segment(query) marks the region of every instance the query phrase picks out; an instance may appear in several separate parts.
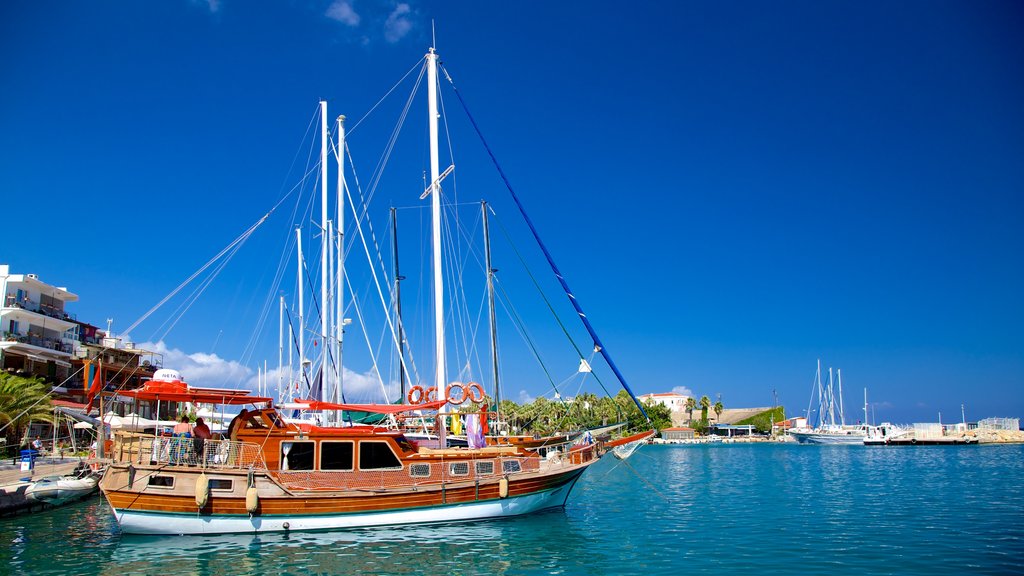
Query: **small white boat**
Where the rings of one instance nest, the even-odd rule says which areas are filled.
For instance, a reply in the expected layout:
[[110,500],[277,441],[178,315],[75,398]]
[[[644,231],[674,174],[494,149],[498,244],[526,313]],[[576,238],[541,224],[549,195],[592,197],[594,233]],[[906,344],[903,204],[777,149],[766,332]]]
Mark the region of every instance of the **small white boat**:
[[26,498],[56,506],[89,496],[97,491],[99,478],[91,470],[85,469],[77,474],[71,475],[45,477],[32,483],[25,491]]

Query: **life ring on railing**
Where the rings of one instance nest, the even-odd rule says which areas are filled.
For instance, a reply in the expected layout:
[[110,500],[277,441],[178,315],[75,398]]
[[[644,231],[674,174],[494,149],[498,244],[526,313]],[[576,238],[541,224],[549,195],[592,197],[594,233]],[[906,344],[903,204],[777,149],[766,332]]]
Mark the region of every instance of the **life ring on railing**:
[[426,389],[424,393],[424,398],[426,402],[434,402],[437,398],[437,388],[433,386]]
[[[466,385],[466,393],[467,397],[471,402],[476,403],[483,402],[485,395],[482,387],[479,383],[471,382]],[[472,393],[476,389],[477,394]]]
[[419,404],[423,402],[425,398],[424,390],[423,390],[422,386],[416,385],[412,386],[407,394],[407,398],[410,404]]
[[[449,403],[453,405],[461,405],[470,397],[466,388],[461,382],[451,382],[446,389],[446,397]],[[457,400],[453,397],[452,391],[456,389],[461,391]]]

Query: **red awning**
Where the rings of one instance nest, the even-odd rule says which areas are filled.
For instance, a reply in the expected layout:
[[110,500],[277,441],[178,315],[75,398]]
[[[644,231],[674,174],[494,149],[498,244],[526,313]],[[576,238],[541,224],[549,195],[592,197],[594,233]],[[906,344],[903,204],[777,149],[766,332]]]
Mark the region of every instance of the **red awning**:
[[296,399],[294,402],[308,405],[310,410],[336,410],[357,411],[380,414],[394,414],[422,410],[435,410],[447,404],[447,400],[440,400],[416,405],[400,404],[342,404],[325,402],[306,399]]
[[170,402],[183,402],[237,405],[267,403],[273,402],[271,398],[254,396],[250,390],[202,388],[193,388],[180,381],[148,381],[140,388],[130,391],[120,392],[119,395],[143,400]]

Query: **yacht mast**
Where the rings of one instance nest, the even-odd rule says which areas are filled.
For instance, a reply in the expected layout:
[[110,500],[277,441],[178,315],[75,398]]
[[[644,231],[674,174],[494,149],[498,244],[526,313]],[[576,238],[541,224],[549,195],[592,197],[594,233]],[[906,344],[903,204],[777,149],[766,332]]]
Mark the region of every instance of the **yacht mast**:
[[278,359],[277,382],[277,391],[279,397],[282,387],[283,368],[284,332],[284,297],[283,295],[279,297],[279,350]]
[[405,278],[400,275],[398,245],[397,220],[397,209],[391,206],[390,211],[392,223],[392,235],[394,280],[396,308],[396,322],[398,330],[398,347],[400,378],[400,393],[399,403],[405,403],[407,393],[406,382],[406,376],[404,356],[404,327],[402,321],[402,312],[400,282]]
[[[329,333],[328,320],[328,254],[330,247],[330,241],[327,230],[328,213],[327,168],[327,103],[324,99],[320,102],[321,116],[321,152],[320,156],[321,172],[321,267],[320,328],[318,332],[321,337],[321,343],[325,344]],[[322,400],[328,369],[328,361],[327,346],[321,346],[320,379],[318,395],[313,399]]]
[[495,395],[496,422],[500,423],[500,405],[501,399],[498,366],[496,322],[494,299],[494,275],[497,270],[492,267],[489,232],[488,207],[485,200],[481,203],[485,248],[485,264],[487,271],[487,284],[491,350],[493,375]]
[[[344,286],[344,211],[345,178],[344,174],[345,146],[344,115],[339,115],[337,119],[338,142],[337,147],[337,162],[338,166],[337,181],[337,237],[336,242],[337,258],[335,308],[335,328],[336,370],[335,379],[336,385],[334,402],[340,402],[343,383],[343,366],[342,362],[344,330],[343,290]],[[338,416],[340,422],[340,412]]]
[[[445,343],[444,332],[444,301],[441,235],[441,206],[440,202],[438,132],[437,79],[437,54],[432,46],[426,56],[428,67],[428,112],[430,144],[430,162],[431,178],[430,183],[432,215],[432,258],[433,264],[435,343],[435,383],[438,401],[446,399]],[[438,440],[441,447],[446,447],[444,419],[438,414]]]
[[839,392],[839,409],[840,419],[841,425],[845,426],[845,419],[843,401],[843,394],[841,376],[841,369],[837,369],[837,376]]
[[300,381],[305,381],[305,375],[306,365],[304,351],[304,339],[305,335],[304,318],[304,301],[303,294],[304,290],[303,281],[303,263],[302,246],[301,227],[296,227],[297,242],[298,264],[297,269],[298,315],[298,337],[299,351]]

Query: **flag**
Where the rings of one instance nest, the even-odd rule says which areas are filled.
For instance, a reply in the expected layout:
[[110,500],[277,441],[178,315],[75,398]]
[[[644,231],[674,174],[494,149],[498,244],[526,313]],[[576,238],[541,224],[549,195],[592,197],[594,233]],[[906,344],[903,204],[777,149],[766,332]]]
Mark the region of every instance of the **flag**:
[[87,401],[86,414],[88,414],[92,407],[96,395],[99,394],[102,389],[103,378],[102,375],[102,363],[97,363],[99,364],[95,367],[91,385],[87,391]]

